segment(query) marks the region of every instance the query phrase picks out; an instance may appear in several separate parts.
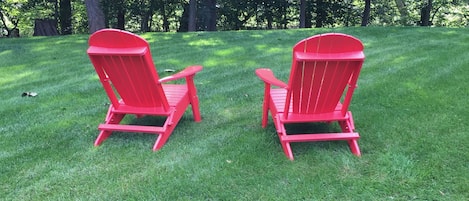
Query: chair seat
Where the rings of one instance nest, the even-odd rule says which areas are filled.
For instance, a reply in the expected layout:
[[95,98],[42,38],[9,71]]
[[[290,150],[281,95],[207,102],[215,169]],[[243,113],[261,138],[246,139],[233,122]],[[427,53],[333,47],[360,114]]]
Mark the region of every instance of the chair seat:
[[[162,87],[167,99],[168,105],[171,107],[175,107],[182,104],[183,102],[187,102],[189,97],[188,96],[188,89],[186,85],[176,84],[163,84]],[[171,112],[171,110],[167,110],[163,107],[149,107],[131,106],[124,104],[123,100],[119,100],[119,106],[113,109],[115,113],[130,113],[134,114],[155,115],[159,115],[168,116]]]
[[183,99],[184,98],[188,96],[188,89],[187,85],[175,84],[163,84],[162,86],[169,104],[171,106],[177,106]]

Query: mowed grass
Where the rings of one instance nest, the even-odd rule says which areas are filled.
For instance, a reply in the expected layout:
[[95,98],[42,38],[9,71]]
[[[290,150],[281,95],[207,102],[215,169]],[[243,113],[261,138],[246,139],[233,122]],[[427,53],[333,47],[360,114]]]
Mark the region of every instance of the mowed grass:
[[[0,200],[465,200],[469,199],[469,128],[468,121],[469,79],[469,33],[467,29],[370,27],[365,28],[307,29],[264,31],[237,31],[205,33],[146,33],[141,35],[150,42],[155,63],[161,76],[169,75],[164,69],[182,70],[186,66],[196,64],[203,65],[205,69],[195,77],[203,120],[199,123],[194,123],[189,109],[165,145],[158,153],[150,151],[156,139],[155,135],[119,133],[113,135],[99,147],[94,147],[93,143],[98,134],[97,125],[104,120],[109,101],[86,54],[88,35],[0,39]],[[363,157],[356,157],[350,153],[346,142],[330,142],[296,143],[292,145],[296,160],[290,161],[284,156],[272,121],[266,129],[261,128],[261,108],[264,84],[253,74],[256,68],[269,66],[280,79],[287,81],[289,75],[292,46],[301,39],[324,32],[338,32],[350,34],[362,40],[365,46],[366,59],[350,109],[353,113],[357,131],[361,136],[359,143]],[[38,92],[37,97],[21,97],[22,92]],[[130,116],[124,122],[157,121],[152,119],[137,120]]]

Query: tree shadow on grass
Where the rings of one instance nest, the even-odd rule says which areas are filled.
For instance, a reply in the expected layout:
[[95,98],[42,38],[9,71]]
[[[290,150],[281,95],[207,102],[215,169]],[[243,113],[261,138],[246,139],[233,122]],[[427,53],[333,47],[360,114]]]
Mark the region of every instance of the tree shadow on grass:
[[[126,132],[114,131],[109,138],[105,141],[111,141],[118,144],[137,144],[140,146],[146,146],[150,151],[159,135],[151,133],[146,133]],[[163,126],[166,119],[166,117],[158,116],[145,116],[137,118],[133,115],[126,115],[126,117],[122,120],[121,125],[129,125],[152,126],[159,126],[157,127]]]
[[[318,153],[323,152],[349,152],[349,147],[346,141],[313,141],[309,142],[294,142],[290,143],[294,156],[300,156],[305,154],[314,152]],[[332,133],[337,133],[341,132],[340,126],[335,122],[329,123],[316,122],[312,123],[302,123],[286,124],[285,128],[288,134],[293,134],[297,135],[306,134]],[[281,150],[280,141],[277,135],[272,135]]]

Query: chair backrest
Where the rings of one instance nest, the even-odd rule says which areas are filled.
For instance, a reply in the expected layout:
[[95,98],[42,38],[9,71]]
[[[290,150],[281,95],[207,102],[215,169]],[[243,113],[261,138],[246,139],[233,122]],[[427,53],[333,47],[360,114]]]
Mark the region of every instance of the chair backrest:
[[[103,29],[91,35],[89,41],[89,47],[87,51],[89,57],[112,104],[117,108],[122,104],[135,107],[149,107],[162,109],[166,112],[169,108],[167,100],[161,85],[158,80],[159,78],[151,56],[149,45],[146,40],[139,36],[129,32],[113,29]],[[124,103],[119,103],[119,98],[115,93],[116,91]]]
[[[360,71],[365,58],[363,51],[363,44],[357,39],[348,35],[336,33],[330,33],[310,37],[298,42],[293,49],[293,56],[291,72],[289,80],[289,88],[284,112],[288,118],[289,111],[295,114],[315,114],[326,113],[334,111],[339,101],[343,98],[343,106],[342,111],[344,116],[347,111],[358,77]],[[345,90],[347,83],[349,88]]]

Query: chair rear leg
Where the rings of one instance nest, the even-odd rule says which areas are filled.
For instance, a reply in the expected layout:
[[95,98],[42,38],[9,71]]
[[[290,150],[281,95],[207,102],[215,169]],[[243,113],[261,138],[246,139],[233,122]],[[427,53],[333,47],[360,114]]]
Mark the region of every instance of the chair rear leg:
[[169,126],[168,126],[166,131],[165,132],[160,134],[157,139],[152,149],[153,151],[157,151],[163,147],[169,138],[175,127],[175,125],[171,125]]
[[[125,114],[116,114],[112,112],[112,106],[111,106],[108,113],[106,117],[106,120],[104,124],[119,124],[122,120],[124,118]],[[96,146],[98,146],[112,134],[112,131],[105,130],[101,130],[94,144]]]
[[185,111],[183,110],[175,110],[172,114],[167,117],[163,127],[165,128],[163,133],[160,133],[153,147],[153,151],[156,151],[162,148],[166,142],[169,138],[176,126],[182,117]]
[[355,129],[353,117],[350,111],[347,113],[348,117],[348,118],[344,120],[338,122],[342,130],[342,132],[347,133],[355,132],[354,131]]
[[284,152],[288,159],[293,161],[294,159],[292,151],[290,144],[290,142],[281,141],[281,144]]
[[349,133],[354,131],[350,129],[349,123],[345,120],[346,121],[340,121],[338,122],[340,127],[341,127],[341,131],[344,133]]
[[277,131],[282,148],[285,154],[289,160],[294,160],[293,154],[292,151],[290,144],[290,141],[287,141],[284,137],[288,136],[284,125],[280,120],[280,117],[277,115],[274,119],[275,126]]
[[[351,117],[348,119],[343,121],[339,121],[339,124],[342,130],[342,132],[347,133],[355,132],[354,131],[354,123],[352,117]],[[358,139],[349,139],[351,140],[347,140],[349,147],[352,153],[357,156],[361,156],[361,153],[358,144]]]
[[100,131],[100,132],[94,143],[94,146],[98,146],[109,137],[112,133],[112,131],[108,131],[102,130],[104,131]]
[[361,154],[358,144],[357,139],[351,139],[353,140],[348,140],[349,147],[352,153],[357,156],[361,156]]

